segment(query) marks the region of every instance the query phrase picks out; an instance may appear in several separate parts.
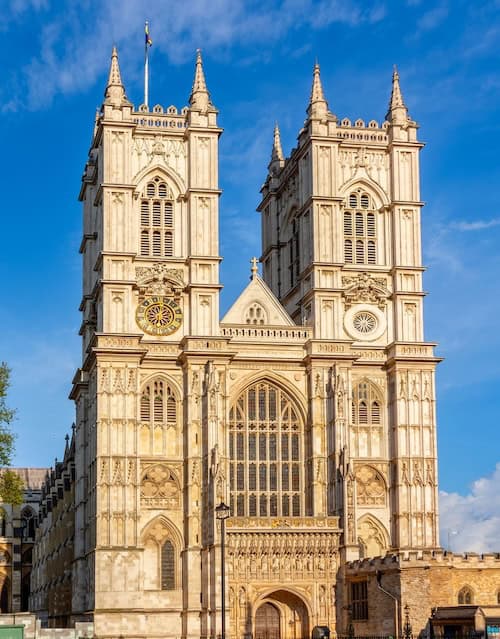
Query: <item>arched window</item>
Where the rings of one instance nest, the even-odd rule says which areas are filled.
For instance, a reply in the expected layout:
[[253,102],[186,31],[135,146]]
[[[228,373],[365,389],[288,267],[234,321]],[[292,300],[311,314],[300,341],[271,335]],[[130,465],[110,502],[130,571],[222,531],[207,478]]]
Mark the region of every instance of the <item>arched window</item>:
[[466,586],[459,591],[458,596],[458,604],[461,605],[469,605],[473,603],[473,594],[470,588]]
[[173,239],[174,235],[174,204],[172,194],[166,183],[156,176],[152,181],[148,182],[143,192],[140,203],[140,222],[141,226],[140,237],[140,256],[159,257],[170,257],[174,255]]
[[253,302],[247,309],[245,313],[245,323],[253,325],[262,325],[266,323],[266,313],[262,305],[257,302]]
[[140,402],[140,417],[142,422],[164,423],[176,425],[177,419],[177,407],[175,397],[171,387],[162,380],[154,380],[146,385],[143,389]]
[[175,590],[175,553],[174,546],[170,540],[166,540],[161,547],[161,590]]
[[377,260],[376,241],[376,217],[373,204],[372,199],[368,194],[359,190],[347,196],[348,208],[344,213],[344,259],[345,263],[368,264],[375,264]]
[[34,539],[35,535],[36,519],[35,514],[31,508],[27,507],[22,510],[21,514],[22,526],[22,531],[23,539]]
[[292,222],[291,229],[291,237],[289,243],[289,258],[290,280],[290,285],[294,286],[300,273],[300,247],[299,224],[299,220],[296,216]]
[[500,605],[500,589],[497,593],[497,604]]
[[303,432],[302,423],[292,399],[286,392],[270,382],[257,382],[247,388],[230,408],[229,421],[231,511],[234,516],[301,516],[303,512],[302,494],[303,490],[302,468]]
[[353,388],[352,421],[353,424],[381,424],[381,405],[379,397],[372,384],[366,381],[361,381]]

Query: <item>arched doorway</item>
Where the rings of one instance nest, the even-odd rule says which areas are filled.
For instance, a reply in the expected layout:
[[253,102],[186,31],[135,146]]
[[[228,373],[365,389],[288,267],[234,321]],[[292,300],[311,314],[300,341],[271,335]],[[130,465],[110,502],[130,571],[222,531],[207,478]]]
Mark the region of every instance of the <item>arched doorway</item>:
[[254,633],[255,639],[308,639],[310,635],[309,624],[309,616],[306,604],[298,595],[286,590],[277,590],[264,597],[260,602],[255,612],[254,623]]
[[266,602],[258,608],[255,619],[255,639],[280,639],[280,612],[274,605],[268,602]]

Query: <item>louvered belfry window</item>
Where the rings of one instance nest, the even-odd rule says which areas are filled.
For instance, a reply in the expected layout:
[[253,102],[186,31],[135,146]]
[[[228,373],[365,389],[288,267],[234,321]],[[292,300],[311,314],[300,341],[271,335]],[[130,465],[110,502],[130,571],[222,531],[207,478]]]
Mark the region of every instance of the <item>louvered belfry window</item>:
[[146,385],[142,392],[140,403],[140,417],[142,422],[163,423],[176,425],[177,417],[177,407],[175,397],[171,387],[162,380],[156,380]]
[[380,398],[371,384],[363,381],[355,385],[353,391],[352,414],[352,422],[354,425],[363,424],[367,425],[372,424],[376,425],[381,424],[381,405]]
[[235,516],[265,517],[282,516],[299,516],[303,515],[302,443],[303,431],[302,422],[291,397],[283,390],[270,382],[265,381],[254,384],[245,390],[231,407],[229,428],[231,512]]
[[375,211],[373,209],[372,199],[368,194],[356,192],[350,194],[347,200],[348,208],[344,212],[344,260],[346,264],[376,264],[377,258],[376,240],[377,240]]
[[151,181],[147,183],[140,202],[140,221],[141,225],[140,238],[140,256],[157,257],[172,257],[174,253],[174,203],[169,187],[157,176]]

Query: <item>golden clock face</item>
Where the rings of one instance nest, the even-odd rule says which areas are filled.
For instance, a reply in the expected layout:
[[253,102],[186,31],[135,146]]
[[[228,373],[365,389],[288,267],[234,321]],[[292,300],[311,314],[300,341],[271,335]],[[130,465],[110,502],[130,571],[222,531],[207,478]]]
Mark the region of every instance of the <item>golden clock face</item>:
[[180,326],[182,322],[182,312],[180,307],[172,298],[160,296],[152,296],[144,299],[142,303],[137,307],[136,316],[136,320],[139,327],[146,333],[153,335],[168,335],[174,333]]

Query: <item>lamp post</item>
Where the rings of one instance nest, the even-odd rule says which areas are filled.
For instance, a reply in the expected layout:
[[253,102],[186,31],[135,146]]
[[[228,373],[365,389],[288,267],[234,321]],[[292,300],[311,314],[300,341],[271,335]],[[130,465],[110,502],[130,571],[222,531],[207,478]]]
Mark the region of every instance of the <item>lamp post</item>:
[[412,635],[412,626],[410,621],[409,612],[409,608],[408,604],[406,604],[404,609],[405,613],[405,617],[403,629],[403,637],[406,639],[411,639]]
[[221,611],[222,615],[221,632],[221,639],[225,639],[225,623],[226,619],[225,592],[225,521],[230,515],[230,507],[223,502],[221,502],[215,509],[216,518],[221,521]]

